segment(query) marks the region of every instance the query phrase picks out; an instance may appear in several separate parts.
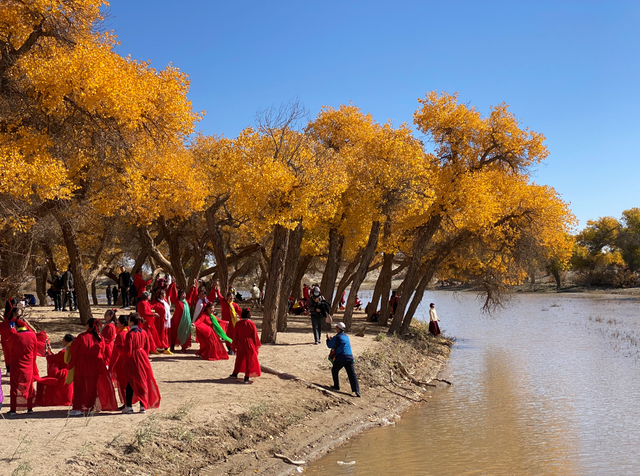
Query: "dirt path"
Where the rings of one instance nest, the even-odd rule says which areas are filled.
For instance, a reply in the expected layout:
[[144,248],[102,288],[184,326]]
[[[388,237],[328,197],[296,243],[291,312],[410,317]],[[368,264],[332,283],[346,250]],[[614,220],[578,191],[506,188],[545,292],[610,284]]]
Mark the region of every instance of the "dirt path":
[[[414,394],[412,389],[396,389],[396,393],[407,394],[403,399],[380,386],[381,374],[373,378],[378,370],[370,366],[371,358],[388,353],[388,343],[373,340],[381,329],[370,323],[365,337],[350,336],[362,387],[363,399],[351,397],[346,373],[342,371],[342,400],[325,395],[302,382],[282,379],[268,373],[246,385],[239,380],[228,379],[233,367],[233,360],[211,362],[198,359],[193,348],[186,354],[152,356],[152,364],[162,397],[161,407],[146,414],[123,415],[118,413],[103,413],[90,417],[68,418],[66,408],[35,408],[35,414],[7,417],[4,407],[0,427],[0,474],[121,474],[128,470],[129,474],[253,474],[277,474],[296,468],[272,457],[278,450],[295,460],[317,457],[350,432],[378,422],[384,416],[402,411],[402,407],[421,397]],[[313,345],[309,317],[290,317],[289,332],[278,334],[277,345],[264,345],[260,351],[261,364],[295,375],[315,384],[328,386],[332,384],[326,345]],[[77,316],[35,308],[28,318],[38,329],[47,330],[55,351],[64,333],[76,334],[84,330],[77,323]],[[7,406],[9,390],[8,378],[4,377],[2,383]],[[46,360],[39,357],[38,364],[43,376],[46,372]],[[432,374],[440,368],[440,364],[428,368]],[[104,308],[95,308],[95,315],[103,314]],[[361,313],[355,317],[361,321],[365,316]],[[355,329],[364,323],[356,322]]]

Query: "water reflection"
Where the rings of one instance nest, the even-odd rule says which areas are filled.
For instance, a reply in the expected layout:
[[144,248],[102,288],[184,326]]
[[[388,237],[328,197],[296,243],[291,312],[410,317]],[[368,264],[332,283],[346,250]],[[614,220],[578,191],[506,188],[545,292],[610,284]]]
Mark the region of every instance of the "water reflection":
[[[638,384],[638,343],[635,335],[640,326],[640,301],[626,297],[604,296],[522,295],[496,316],[487,316],[479,312],[479,303],[470,295],[436,292],[424,300],[436,302],[446,332],[459,338],[446,371],[454,386],[432,391],[430,402],[408,412],[397,426],[372,429],[309,467],[307,472],[321,475],[422,474],[426,475],[539,474],[577,475],[584,474],[640,474],[640,463],[637,450],[640,439]],[[338,465],[336,461],[355,461],[355,466]]]

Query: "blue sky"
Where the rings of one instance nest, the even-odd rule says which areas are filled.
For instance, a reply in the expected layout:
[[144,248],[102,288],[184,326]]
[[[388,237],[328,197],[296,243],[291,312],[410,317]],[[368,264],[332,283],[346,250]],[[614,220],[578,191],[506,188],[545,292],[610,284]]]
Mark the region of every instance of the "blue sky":
[[460,93],[460,99],[486,113],[491,105],[506,102],[525,126],[546,135],[551,157],[535,172],[535,182],[552,185],[570,204],[581,224],[604,215],[619,217],[623,210],[640,206],[640,152],[640,2],[634,1],[414,1],[223,1],[112,0],[106,26],[117,34],[121,43],[117,51],[161,68],[172,63],[191,76],[191,99],[195,109],[208,111],[199,128],[206,134],[223,134],[231,138],[253,122],[257,110],[298,98],[314,117],[323,105],[335,106],[351,102],[381,121],[410,122],[419,97],[432,90]]

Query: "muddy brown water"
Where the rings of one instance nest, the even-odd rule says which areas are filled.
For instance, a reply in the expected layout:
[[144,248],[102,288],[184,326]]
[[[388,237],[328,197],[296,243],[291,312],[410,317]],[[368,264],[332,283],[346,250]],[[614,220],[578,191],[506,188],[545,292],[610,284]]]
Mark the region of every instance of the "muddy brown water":
[[435,302],[443,331],[458,338],[444,375],[454,386],[429,391],[430,400],[404,414],[396,425],[372,428],[309,466],[305,473],[316,475],[633,475],[640,475],[640,348],[640,298],[613,295],[519,294],[501,311],[491,316],[480,313],[481,302],[468,293],[432,292],[424,298],[421,315],[425,316],[429,300]]

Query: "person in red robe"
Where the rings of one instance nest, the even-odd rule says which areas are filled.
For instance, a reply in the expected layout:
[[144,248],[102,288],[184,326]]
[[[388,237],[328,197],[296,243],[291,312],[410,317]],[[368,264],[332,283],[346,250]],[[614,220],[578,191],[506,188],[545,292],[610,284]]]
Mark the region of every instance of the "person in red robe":
[[12,330],[15,326],[15,321],[23,315],[23,309],[12,304],[15,299],[11,299],[7,301],[4,316],[2,323],[0,323],[0,345],[2,349],[5,361],[6,371],[7,376],[10,376],[11,354],[11,342]]
[[171,325],[169,331],[169,340],[171,352],[175,352],[175,346],[180,343],[183,353],[191,346],[191,330],[192,320],[190,312],[190,306],[194,306],[198,298],[197,281],[194,280],[194,284],[191,289],[188,296],[183,289],[178,292],[174,313],[171,320]]
[[116,335],[116,326],[117,320],[116,309],[110,309],[105,312],[104,317],[104,325],[101,332],[104,339],[105,346],[104,353],[104,361],[108,366],[110,361],[114,346]]
[[307,305],[309,301],[310,294],[310,290],[308,285],[305,283],[303,286],[303,295],[305,307],[305,312],[307,309]]
[[169,303],[175,307],[178,301],[178,291],[176,283],[172,279],[170,275],[167,277],[168,281],[167,292],[166,296]]
[[396,290],[392,290],[392,295],[389,301],[390,315],[390,319],[393,319],[396,310],[399,302],[400,300],[400,296],[398,295]]
[[241,312],[241,320],[235,325],[235,335],[234,346],[236,350],[236,358],[232,378],[237,378],[239,373],[244,373],[244,383],[250,383],[250,377],[257,377],[261,375],[261,370],[258,358],[259,349],[261,345],[255,324],[250,319],[251,315],[249,307]]
[[[217,282],[212,289],[212,293],[219,301],[221,308],[221,316],[223,321],[227,322],[226,334],[230,339],[234,340],[234,331],[235,325],[240,319],[241,310],[238,304],[234,302],[234,293],[230,290],[227,295],[225,300],[219,290]],[[227,344],[230,355],[233,355],[233,351],[231,345]]]
[[150,304],[152,309],[158,316],[155,320],[156,331],[159,337],[159,341],[160,345],[158,349],[162,349],[162,354],[172,355],[173,353],[169,348],[169,337],[168,333],[171,323],[171,319],[170,306],[166,299],[166,290],[158,289],[155,298]]
[[346,299],[345,301],[346,292],[343,292],[343,293],[340,300],[339,304],[339,308],[342,310],[346,309],[345,308]]
[[152,282],[152,277],[148,280],[144,280],[141,273],[141,269],[137,269],[134,275],[133,283],[136,291],[136,297],[138,302],[145,291],[146,293],[146,289]]
[[36,362],[37,352],[37,339],[35,334],[22,319],[17,318],[14,322],[16,327],[11,328],[10,343],[11,353],[10,370],[10,408],[9,415],[15,415],[18,408],[27,408],[27,413],[33,413],[33,409],[35,402],[35,394],[34,383],[38,375],[38,370]]
[[65,363],[69,364],[70,369],[67,380],[68,383],[74,382],[74,391],[71,416],[80,416],[86,413],[105,411],[113,411],[118,409],[114,388],[104,360],[104,352],[105,344],[100,331],[100,320],[91,317],[87,322],[85,332],[78,335],[65,354]]
[[126,385],[127,383],[124,371],[124,367],[126,360],[125,343],[126,335],[129,330],[128,323],[128,316],[121,315],[118,318],[117,332],[113,350],[109,364],[109,368],[113,384],[117,390],[124,409],[124,403],[126,400]]
[[[68,406],[72,405],[73,397],[73,383],[67,385],[66,381],[68,374],[68,366],[64,361],[64,356],[66,351],[70,346],[75,338],[70,334],[66,334],[63,339],[64,348],[59,352],[54,354],[50,345],[47,345],[46,353],[47,367],[47,378],[37,382],[36,403],[39,406]],[[46,384],[44,380],[50,380],[51,378],[55,379],[55,383]]]
[[158,354],[162,344],[161,343],[157,330],[156,321],[159,317],[153,309],[149,300],[150,299],[150,295],[147,291],[143,292],[137,305],[137,312],[143,320],[141,327],[148,333],[153,343],[151,354]]
[[214,306],[214,302],[209,302],[194,323],[196,334],[200,347],[196,354],[206,360],[229,360],[229,353],[222,344],[220,338],[231,344],[232,340],[225,332],[223,327],[227,325],[226,321],[219,321],[213,312]]
[[125,358],[124,371],[127,384],[125,390],[125,406],[122,411],[125,415],[133,413],[133,404],[140,401],[140,413],[145,413],[148,408],[159,408],[161,397],[148,356],[146,332],[139,327],[141,317],[136,313],[132,313],[129,317],[129,331],[126,335],[124,353]]

